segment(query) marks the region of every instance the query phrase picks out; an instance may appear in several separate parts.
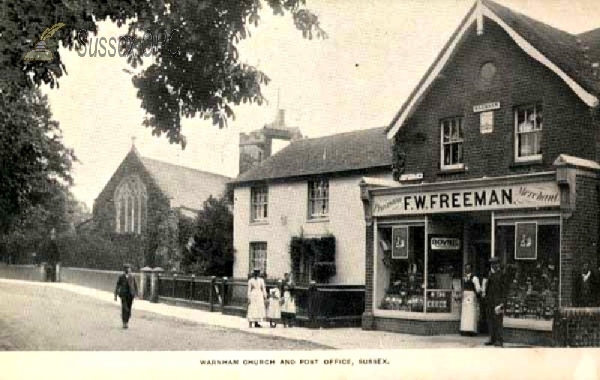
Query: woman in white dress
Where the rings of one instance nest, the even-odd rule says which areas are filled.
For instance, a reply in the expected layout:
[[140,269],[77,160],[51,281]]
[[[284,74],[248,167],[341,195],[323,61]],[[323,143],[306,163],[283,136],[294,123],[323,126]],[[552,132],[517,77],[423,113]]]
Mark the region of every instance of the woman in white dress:
[[479,311],[479,305],[477,295],[481,293],[481,286],[478,277],[472,274],[471,265],[467,264],[465,266],[465,276],[463,279],[463,294],[461,316],[460,331],[462,335],[477,335],[478,331]]
[[262,327],[259,323],[265,319],[266,315],[265,301],[267,296],[265,284],[264,280],[259,275],[260,273],[260,269],[255,269],[251,277],[248,282],[248,305],[247,318],[249,323],[249,327]]

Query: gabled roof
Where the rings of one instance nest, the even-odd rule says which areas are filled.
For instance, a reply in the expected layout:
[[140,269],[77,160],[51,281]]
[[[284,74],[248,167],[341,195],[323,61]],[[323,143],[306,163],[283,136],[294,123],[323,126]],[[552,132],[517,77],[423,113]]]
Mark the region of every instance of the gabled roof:
[[145,168],[165,195],[171,198],[171,207],[176,208],[183,208],[197,211],[203,209],[203,202],[211,196],[216,197],[220,197],[224,192],[227,184],[231,178],[217,174],[207,172],[168,163],[144,157],[138,156]]
[[392,138],[412,113],[426,94],[437,76],[444,68],[463,37],[472,24],[481,22],[484,17],[495,22],[504,29],[507,33],[523,51],[558,75],[589,107],[596,107],[598,103],[598,94],[600,94],[600,78],[592,65],[600,55],[600,44],[598,40],[600,33],[598,29],[576,36],[545,24],[489,0],[478,0],[465,17],[424,76],[403,105],[388,128],[388,138]]
[[319,138],[304,139],[295,141],[274,155],[266,159],[260,164],[237,177],[232,183],[236,184],[257,181],[279,179],[294,177],[344,172],[377,168],[388,167],[392,164],[392,145],[385,135],[385,127],[369,129],[337,134]]

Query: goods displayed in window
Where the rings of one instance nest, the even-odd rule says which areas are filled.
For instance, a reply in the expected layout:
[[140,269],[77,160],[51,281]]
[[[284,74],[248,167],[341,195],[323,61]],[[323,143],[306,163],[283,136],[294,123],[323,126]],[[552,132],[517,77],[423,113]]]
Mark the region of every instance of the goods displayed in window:
[[[385,274],[382,280],[385,284],[384,294],[379,307],[384,310],[396,310],[414,312],[424,312],[424,276],[425,228],[421,226],[397,226],[392,228],[383,228],[380,232],[380,244]],[[404,247],[400,248],[404,240]]]
[[[496,253],[506,265],[506,271],[509,282],[509,288],[505,316],[513,318],[536,319],[552,319],[558,305],[560,234],[560,225],[556,224],[537,224],[537,231],[534,236],[523,234],[519,223],[497,225],[496,232]],[[529,255],[518,255],[519,251],[537,243],[537,259],[523,259]],[[530,223],[528,231],[535,231],[536,223]],[[516,235],[518,228],[520,235],[526,235],[525,237]]]

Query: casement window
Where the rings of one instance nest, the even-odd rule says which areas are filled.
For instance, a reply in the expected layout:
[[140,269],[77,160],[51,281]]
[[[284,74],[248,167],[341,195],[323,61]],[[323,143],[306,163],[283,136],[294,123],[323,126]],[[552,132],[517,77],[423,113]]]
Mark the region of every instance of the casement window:
[[116,212],[116,226],[115,231],[118,233],[128,233],[141,234],[146,220],[147,204],[147,196],[146,187],[138,176],[129,176],[120,183],[115,192],[114,201]]
[[322,180],[309,181],[308,186],[308,192],[309,196],[308,203],[308,219],[318,219],[327,218],[329,214],[329,184],[327,179],[320,179]]
[[515,132],[515,161],[520,162],[534,160],[540,160],[542,157],[541,143],[543,127],[543,110],[541,104],[534,104],[515,108],[514,114]]
[[464,133],[463,126],[463,117],[453,117],[441,121],[441,169],[460,169],[464,167],[463,156]]
[[267,220],[268,214],[268,187],[264,186],[259,187],[255,187],[251,188],[251,221],[254,222],[259,221],[263,221]]
[[249,272],[251,272],[255,269],[259,269],[263,275],[267,273],[267,242],[250,242]]

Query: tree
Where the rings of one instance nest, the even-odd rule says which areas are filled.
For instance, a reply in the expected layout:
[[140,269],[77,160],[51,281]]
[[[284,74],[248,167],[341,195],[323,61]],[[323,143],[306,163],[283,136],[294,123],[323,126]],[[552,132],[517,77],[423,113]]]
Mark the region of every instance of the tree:
[[45,227],[60,229],[65,222],[65,212],[68,201],[68,188],[72,183],[71,171],[72,163],[76,158],[72,150],[64,146],[58,122],[52,120],[46,97],[41,95],[39,90],[24,88],[20,89],[12,88],[8,97],[0,96],[0,179],[0,234],[22,229],[29,223],[45,223]]
[[[18,2],[0,1],[0,62],[4,70],[0,86],[18,88],[45,83],[53,87],[58,85],[58,79],[67,71],[58,50],[59,42],[68,49],[78,49],[87,43],[87,31],[97,34],[99,21],[111,20],[119,26],[128,24],[127,38],[119,46],[128,53],[128,63],[134,68],[143,63],[143,55],[152,44],[140,41],[139,34],[163,41],[153,53],[154,62],[132,79],[148,115],[144,123],[157,137],[165,133],[171,143],[180,143],[185,149],[185,139],[181,132],[181,118],[200,116],[223,128],[227,120],[234,117],[232,106],[247,103],[261,104],[265,101],[260,87],[270,81],[267,75],[253,66],[241,63],[236,44],[250,36],[250,25],[257,27],[260,21],[261,0],[152,0],[54,1],[23,0]],[[300,30],[305,38],[326,37],[315,14],[305,8],[306,0],[265,0],[266,4],[277,15],[291,14],[296,28]],[[67,25],[46,41],[48,49],[55,52],[55,60],[49,63],[22,60],[46,28],[60,22]],[[133,44],[134,39],[142,43]]]
[[193,243],[190,248],[186,249],[183,256],[182,266],[189,271],[204,275],[225,276],[231,276],[233,269],[233,259],[234,255],[233,240],[233,215],[230,208],[230,205],[225,197],[217,199],[211,196],[205,203],[204,209],[199,212],[196,219],[195,230],[193,236]]

